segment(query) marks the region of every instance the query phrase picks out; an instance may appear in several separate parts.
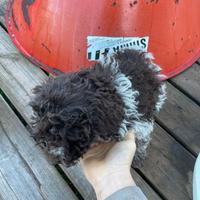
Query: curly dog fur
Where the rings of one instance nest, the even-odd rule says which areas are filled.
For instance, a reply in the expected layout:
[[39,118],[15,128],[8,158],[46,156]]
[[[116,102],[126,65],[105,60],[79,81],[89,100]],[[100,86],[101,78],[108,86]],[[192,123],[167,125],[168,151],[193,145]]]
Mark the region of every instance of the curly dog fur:
[[149,54],[133,50],[124,50],[115,54],[111,57],[105,56],[104,60],[87,69],[84,69],[78,72],[65,74],[49,80],[42,85],[38,86],[33,90],[34,98],[30,103],[34,112],[33,120],[34,136],[36,140],[49,154],[58,163],[63,163],[69,166],[75,163],[94,144],[98,143],[123,140],[128,130],[133,129],[136,135],[137,152],[134,161],[137,166],[145,157],[147,148],[150,140],[150,135],[153,129],[153,115],[160,110],[165,99],[165,85],[160,81],[158,67],[152,63],[152,59]]

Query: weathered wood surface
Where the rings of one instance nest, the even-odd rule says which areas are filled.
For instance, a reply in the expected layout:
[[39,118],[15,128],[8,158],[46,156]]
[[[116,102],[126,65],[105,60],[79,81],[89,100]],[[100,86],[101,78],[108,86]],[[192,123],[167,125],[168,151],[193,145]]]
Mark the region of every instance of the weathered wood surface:
[[7,8],[8,0],[1,0],[0,3],[0,22],[5,25],[5,13]]
[[83,172],[82,169],[78,163],[77,165],[69,168],[67,168],[62,165],[61,166],[61,167],[64,172],[68,177],[70,180],[74,180],[73,181],[74,186],[78,189],[79,193],[82,194],[85,200],[96,200],[96,197],[94,189],[92,187],[85,177]]
[[[0,29],[0,37],[2,38],[2,42],[0,44],[0,86],[4,92],[9,98],[14,105],[26,121],[26,122],[30,124],[31,120],[32,111],[28,104],[30,100],[31,89],[35,86],[41,83],[47,79],[47,76],[38,68],[34,66],[23,57],[14,46],[10,40],[7,34],[4,30]],[[95,199],[95,196],[93,190],[87,181],[83,181],[85,180],[83,176],[77,168],[73,168],[67,169],[64,170],[72,182],[74,184],[85,199]],[[160,199],[147,184],[140,178],[140,183],[145,191],[147,196],[151,199]],[[141,184],[142,180],[144,184]]]
[[[3,122],[0,121],[0,195],[0,199],[9,200],[17,199],[28,200],[26,199],[32,200],[36,199],[41,200],[43,200],[42,194],[39,187],[38,183],[34,178],[27,168],[26,163],[23,161],[13,145],[9,140],[9,139],[7,135],[7,130],[5,130],[5,125],[2,125]],[[0,110],[2,114],[2,110],[3,111],[1,107],[5,105],[6,104],[2,103],[2,99],[0,97]]]
[[[163,134],[169,142],[165,144],[165,140],[162,140],[163,136],[159,134],[160,138],[159,137],[160,143],[156,142],[156,140],[152,139],[152,150],[150,151],[156,152],[157,148],[161,148],[165,147],[166,153],[168,153],[168,157],[165,157],[165,153],[158,150],[159,155],[149,154],[149,159],[145,162],[145,166],[150,166],[154,161],[156,157],[160,160],[164,159],[164,164],[161,163],[155,164],[151,170],[141,169],[141,173],[145,176],[149,178],[149,182],[160,191],[165,198],[170,199],[178,199],[174,196],[178,196],[184,199],[191,199],[191,184],[187,179],[188,175],[187,173],[178,173],[180,168],[182,168],[182,164],[181,159],[183,157],[185,161],[186,168],[190,169],[191,167],[187,165],[194,159],[191,154],[187,153],[182,146],[181,146],[162,129]],[[0,59],[0,62],[3,67],[0,66],[0,79],[3,91],[7,94],[9,98],[12,102],[17,108],[21,114],[26,120],[29,124],[31,112],[27,111],[29,110],[28,106],[24,105],[28,103],[31,87],[35,84],[45,79],[46,78],[36,78],[42,76],[42,77],[46,75],[42,75],[40,70],[30,64],[29,67],[24,67],[24,58],[18,55],[16,59],[8,64],[7,63],[6,58]],[[182,153],[183,155],[180,154],[180,157],[174,165],[174,157],[170,155],[172,142],[173,146],[177,146],[176,151]],[[8,37],[5,32],[1,33],[5,39],[6,43],[4,42],[0,45],[0,55],[1,53],[1,49],[11,48],[12,44],[7,38]],[[82,184],[78,183],[77,187],[81,193],[84,197],[88,197],[90,189],[83,188],[88,184]],[[76,186],[77,181],[82,180],[77,174],[76,170],[74,170],[74,175],[72,172],[68,171],[71,175],[72,181]],[[9,85],[13,80],[14,73],[13,72],[13,64],[11,63],[15,63],[15,68],[17,68],[17,73],[18,78],[16,78],[14,83],[10,87]],[[38,71],[35,74],[26,71],[32,71],[33,68]],[[188,187],[188,191],[183,190],[186,184],[190,187]],[[166,172],[165,177],[167,179],[162,179],[164,170]],[[26,97],[21,103],[21,95]],[[20,90],[17,94],[15,88],[16,87]],[[156,130],[154,135],[156,135],[158,130]],[[31,74],[31,78],[27,77]],[[175,92],[179,92],[174,88]],[[28,87],[23,87],[24,84]],[[164,187],[160,187],[161,184]],[[2,48],[1,46],[5,46]],[[39,79],[39,81],[36,80]],[[22,89],[19,88],[22,87]]]
[[43,152],[38,148],[26,129],[12,111],[2,98],[0,96],[0,133],[0,172],[4,179],[20,200],[24,199],[41,199],[56,200],[77,199],[75,195],[66,183],[58,173],[53,166],[48,163],[46,158]]
[[[28,106],[30,98],[31,90],[35,85],[40,84],[47,79],[47,78],[43,72],[38,68],[32,65],[28,60],[23,57],[20,53],[14,46],[10,40],[7,33],[1,28],[0,29],[1,40],[0,45],[0,73],[1,75],[0,86],[5,92],[7,96],[9,96],[11,101],[13,102],[17,102],[15,106],[19,111],[21,107],[26,107],[26,109],[24,109],[24,116],[26,120],[29,119],[32,114],[32,109]],[[19,83],[18,80],[22,80]]]
[[198,102],[199,106],[200,104],[200,63],[194,63],[193,66],[182,73],[180,74],[182,75],[177,76],[169,81],[173,82],[171,83],[178,87]]
[[158,117],[158,121],[165,127],[174,135],[181,141],[192,151],[197,154],[200,152],[200,107],[190,99],[182,93],[174,88],[171,84],[168,84],[168,98],[163,110],[159,113]]
[[160,197],[159,197],[157,193],[154,192],[146,182],[143,182],[145,181],[141,178],[142,177],[137,174],[139,173],[137,173],[132,169],[131,168],[131,173],[133,177],[135,182],[136,182],[136,185],[140,187],[146,196],[148,200],[158,200],[162,198]]
[[141,171],[146,177],[149,181],[154,182],[154,185],[157,189],[166,199],[175,200],[179,199],[183,200],[187,200],[192,199],[192,179],[193,169],[195,161],[195,157],[191,156],[191,154],[172,137],[167,134],[160,126],[156,125],[150,148],[149,155],[147,159],[144,163],[144,165],[141,169]]

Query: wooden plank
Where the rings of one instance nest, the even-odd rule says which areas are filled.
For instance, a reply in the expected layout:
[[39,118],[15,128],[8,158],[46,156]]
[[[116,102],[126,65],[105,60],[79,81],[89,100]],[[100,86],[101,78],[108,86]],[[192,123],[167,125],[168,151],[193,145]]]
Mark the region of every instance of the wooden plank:
[[[21,55],[19,51],[15,48],[7,34],[1,27],[0,29],[0,36],[1,40],[0,45],[0,72],[1,76],[0,85],[2,89],[3,89],[10,98],[11,102],[17,102],[16,107],[19,110],[23,107],[25,106],[24,113],[25,111],[24,116],[26,120],[30,118],[32,114],[32,110],[31,109],[28,105],[30,100],[31,89],[36,85],[40,84],[47,79],[47,78],[43,72],[38,68],[34,66],[26,59]],[[22,80],[19,83],[18,80]],[[16,92],[17,90],[17,94],[16,96]]]
[[[0,136],[1,138],[2,148],[0,145],[0,152],[1,158],[0,167],[0,171],[11,183],[13,187],[16,187],[16,195],[26,194],[25,199],[45,199],[54,200],[77,199],[74,194],[66,183],[58,173],[53,166],[48,163],[46,158],[44,154],[41,149],[37,148],[33,139],[29,135],[28,131],[26,129],[15,115],[11,109],[0,96],[0,118],[1,130],[3,130]],[[23,172],[23,169],[28,172],[34,181],[36,189],[28,176],[19,173]],[[8,141],[12,144],[12,148],[4,141],[3,134],[5,134]],[[31,198],[32,192],[36,195],[41,195],[41,198],[35,196]],[[22,188],[23,184],[26,184],[28,188]],[[23,167],[20,162],[18,156],[23,162]],[[23,190],[30,190],[30,195],[28,191],[23,192]],[[18,186],[20,188],[17,190]],[[16,156],[16,152],[18,155]]]
[[1,0],[0,3],[0,22],[5,25],[5,13],[7,8],[8,0]]
[[170,80],[170,82],[182,90],[189,95],[198,102],[199,106],[200,104],[200,65],[196,63],[192,65],[192,67],[182,73],[174,78]]
[[195,161],[195,158],[178,143],[163,130],[160,126],[156,125],[148,158],[144,163],[144,166],[140,170],[154,185],[161,194],[164,195],[165,199],[175,200],[179,199],[183,200],[187,200],[192,199],[192,177],[193,169]]
[[146,196],[148,200],[161,200],[161,199],[156,192],[153,191],[151,187],[150,189],[150,186],[141,178],[142,177],[137,174],[139,173],[137,173],[132,169],[131,168],[131,173],[134,180],[137,186],[139,186],[142,190]]
[[200,107],[170,84],[167,84],[168,90],[168,98],[163,110],[158,114],[157,120],[165,127],[169,130],[181,141],[192,151],[197,154],[200,152],[200,118]]
[[76,166],[71,167],[67,168],[62,165],[61,166],[62,170],[63,170],[70,180],[73,180],[73,183],[75,187],[79,190],[79,193],[83,195],[84,199],[95,200],[96,200],[96,197],[95,192],[91,185],[90,184],[87,180],[82,170],[82,169],[78,163]]
[[9,186],[7,182],[4,178],[1,172],[0,174],[0,200],[18,200],[18,199],[11,187]]
[[[2,89],[24,118],[26,122],[30,124],[31,120],[32,111],[28,104],[30,100],[31,89],[35,86],[46,80],[47,76],[38,68],[34,66],[23,57],[14,46],[10,40],[7,34],[0,28],[0,37],[2,38],[2,42],[0,44],[0,85]],[[65,172],[69,177],[73,184],[74,184],[85,199],[90,199],[95,198],[91,188],[88,183],[83,181],[83,176],[76,170],[78,169],[71,167],[73,168],[67,169],[65,167]],[[149,196],[153,195],[153,190],[149,188]],[[144,182],[143,186],[148,187]]]
[[[26,166],[26,164],[20,157],[20,156],[16,150],[15,152],[15,148],[9,140],[7,136],[7,130],[5,130],[1,121],[0,126],[0,180],[0,191],[2,198],[7,200],[14,199],[26,200],[28,199],[32,200],[39,199],[37,200],[41,200],[45,199],[43,198],[38,184],[34,178],[29,172],[29,171]],[[1,114],[3,110],[1,108]],[[0,103],[1,105],[1,101],[0,99]]]

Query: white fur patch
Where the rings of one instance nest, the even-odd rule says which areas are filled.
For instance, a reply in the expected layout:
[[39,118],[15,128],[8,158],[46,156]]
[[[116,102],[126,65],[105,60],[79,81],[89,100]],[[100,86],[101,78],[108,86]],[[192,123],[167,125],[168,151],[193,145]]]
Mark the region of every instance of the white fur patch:
[[163,83],[160,87],[159,90],[160,93],[158,97],[158,102],[156,104],[156,111],[159,112],[165,102],[166,98],[167,100],[166,93],[166,84]]
[[[120,72],[119,67],[117,62],[113,57],[107,56],[101,61],[101,62],[103,66],[110,66],[112,69],[113,73],[115,76],[114,82],[116,89],[118,93],[121,97],[125,105],[124,112],[125,110],[125,117],[121,124],[119,131],[119,132],[122,137],[122,138],[126,136],[128,129],[127,127],[131,127],[135,131],[136,137],[139,140],[147,140],[147,144],[148,146],[148,142],[150,139],[150,135],[153,130],[153,120],[152,122],[141,120],[140,118],[143,114],[139,113],[138,110],[138,103],[140,102],[136,101],[136,99],[139,95],[139,91],[135,90],[133,85],[129,78],[124,74]],[[156,110],[159,111],[164,103],[166,99],[166,88],[165,84],[162,84],[159,90],[160,92],[159,99],[157,103],[156,104]],[[152,70],[159,72],[161,69],[160,67],[153,63],[149,66]],[[146,55],[145,53],[146,58],[150,59],[154,59],[153,55],[151,53],[147,53]],[[147,147],[145,144],[144,150]]]
[[150,63],[149,68],[156,72],[159,72],[163,69],[161,67],[154,63],[153,62],[154,58],[155,59],[152,53],[145,53],[145,58],[150,60],[151,61],[151,65]]
[[139,140],[142,139],[149,137],[150,134],[153,130],[153,125],[154,125],[153,121],[151,122],[144,121],[140,120],[142,121],[134,121],[134,125],[133,129],[134,129],[136,136]]
[[48,152],[51,154],[55,156],[64,156],[64,148],[62,147],[59,147],[52,149]]
[[145,58],[148,59],[153,60],[154,58],[153,54],[151,53],[145,53]]
[[[159,94],[158,98],[158,102],[156,104],[156,111],[159,112],[165,102],[166,98],[167,100],[166,93],[166,85],[164,84],[162,84],[159,89],[160,94]],[[154,61],[154,57],[152,53],[146,53],[145,56],[145,58],[150,59],[152,64],[148,66],[150,67],[149,68],[153,70],[154,71],[159,73],[162,69],[163,68],[159,68],[161,67],[152,62],[153,59]],[[157,75],[160,80],[161,78],[161,80],[166,78],[166,76],[162,74],[159,74]]]
[[163,74],[158,74],[157,76],[160,80],[164,80],[167,79],[167,76]]
[[157,65],[153,63],[149,65],[149,68],[155,72],[159,72],[158,73],[163,69]]
[[142,153],[146,152],[146,150],[148,146],[151,139],[151,137],[150,136],[153,130],[154,123],[153,121],[151,122],[144,121],[140,120],[142,121],[135,121],[134,124],[133,128],[137,141],[143,142],[142,143],[142,145],[137,146],[137,152]]
[[[119,71],[119,67],[117,62],[113,57],[107,56],[106,58],[100,62],[106,67],[107,66],[111,66],[112,70],[115,75],[114,84],[116,89],[118,93],[121,97],[125,105],[124,109],[125,113],[125,117],[121,124],[119,131],[119,132],[123,139],[124,136],[125,138],[127,131],[128,133],[128,128],[126,127],[132,127],[133,124],[136,119],[139,120],[140,116],[142,116],[142,115],[138,113],[138,103],[135,99],[139,96],[139,92],[138,91],[133,89],[132,83],[127,76]],[[132,121],[129,120],[132,119]]]
[[[111,67],[113,72],[114,82],[116,89],[118,93],[121,97],[124,103],[124,108],[125,114],[124,119],[121,124],[119,129],[119,133],[123,139],[128,132],[128,129],[133,129],[134,133],[135,133],[137,149],[136,154],[134,160],[134,165],[139,166],[140,161],[144,159],[146,155],[146,151],[151,139],[151,134],[153,130],[154,123],[153,119],[149,121],[141,119],[142,114],[138,112],[138,101],[136,100],[139,95],[139,91],[135,90],[134,86],[128,77],[119,70],[119,65],[116,60],[112,57],[107,56],[102,62],[103,66],[107,67]],[[162,84],[159,89],[158,101],[155,106],[156,110],[159,111],[164,103],[166,99],[166,85]],[[153,56],[152,54],[145,54],[147,59],[151,59],[150,60],[149,68],[154,71],[159,79],[160,75],[161,68],[152,62]]]
[[[118,73],[115,78],[114,83],[118,93],[121,97],[125,105],[124,109],[125,113],[125,119],[123,120],[119,131],[121,136],[124,137],[128,131],[127,127],[131,127],[134,122],[137,118],[138,121],[141,115],[141,114],[138,113],[138,103],[135,99],[139,96],[139,92],[137,90],[133,90],[131,81],[123,74],[122,73]],[[132,119],[132,122],[129,120]]]

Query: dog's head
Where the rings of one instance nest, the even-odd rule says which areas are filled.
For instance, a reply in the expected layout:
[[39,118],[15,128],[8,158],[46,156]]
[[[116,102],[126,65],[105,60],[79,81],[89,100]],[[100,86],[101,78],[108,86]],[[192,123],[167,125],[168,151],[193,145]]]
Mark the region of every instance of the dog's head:
[[33,124],[34,132],[34,136],[36,140],[48,153],[55,162],[58,163],[62,162],[69,166],[79,159],[90,147],[93,144],[102,141],[117,140],[120,136],[118,133],[119,126],[123,118],[124,113],[122,101],[115,88],[112,84],[110,71],[97,64],[95,67],[75,73],[67,74],[60,76],[54,79],[50,79],[42,85],[33,89],[34,97],[31,103],[30,103],[34,112]]

